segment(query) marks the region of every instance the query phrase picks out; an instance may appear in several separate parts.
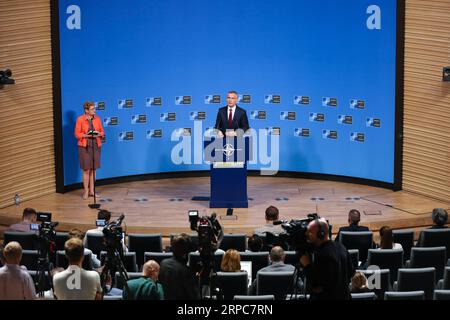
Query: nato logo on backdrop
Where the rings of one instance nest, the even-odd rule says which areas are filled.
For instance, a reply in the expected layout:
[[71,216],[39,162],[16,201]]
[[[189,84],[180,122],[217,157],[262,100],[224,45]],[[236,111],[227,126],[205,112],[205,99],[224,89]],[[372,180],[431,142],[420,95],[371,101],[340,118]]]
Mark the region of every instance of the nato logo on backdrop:
[[137,115],[132,115],[131,119],[131,123],[134,124],[143,124],[147,123],[147,115],[143,114],[139,114]]
[[352,99],[350,101],[350,108],[355,109],[364,109],[365,107],[365,102],[364,100]]
[[176,119],[176,114],[172,112],[173,113],[161,113],[160,116],[160,122],[175,121]]
[[368,117],[367,119],[366,117],[366,126],[369,127],[375,127],[379,128],[381,126],[381,122],[379,118]]
[[341,124],[352,124],[352,116],[350,115],[338,115],[338,123]]
[[338,103],[337,98],[333,97],[323,97],[322,100],[322,106],[324,106],[337,107]]
[[105,102],[101,101],[100,102],[96,102],[95,105],[96,109],[102,111],[100,110],[105,110]]
[[133,100],[131,99],[122,99],[118,101],[118,108],[121,109],[125,109],[132,108],[133,106]]
[[272,104],[277,104],[281,103],[281,97],[280,95],[268,94],[269,95],[265,95],[264,101],[267,105],[268,104],[274,103]]
[[109,126],[113,126],[118,125],[118,117],[116,116],[112,117],[105,117],[103,123],[105,127]]
[[365,141],[365,137],[364,133],[360,132],[351,132],[350,137],[350,141],[355,142],[363,142]]
[[250,119],[261,120],[265,120],[266,118],[266,111],[258,110],[254,110],[250,111]]
[[312,113],[312,111],[309,115],[309,121],[313,122],[314,121],[319,122],[323,122],[325,119],[325,117],[323,113]]
[[162,136],[162,129],[151,129],[146,131],[146,138],[148,139],[157,138],[161,138]]
[[134,132],[132,131],[124,131],[119,133],[119,141],[130,141],[134,139]]
[[206,112],[202,111],[193,111],[191,112],[190,113],[190,120],[205,120],[206,118]]
[[247,94],[239,94],[238,97],[238,103],[251,103],[251,95]]
[[296,114],[295,112],[287,111],[282,111],[280,114],[280,120],[295,120],[296,118]]
[[309,105],[310,103],[310,97],[306,96],[294,96],[294,104],[297,105]]
[[265,129],[266,135],[275,135],[279,136],[281,134],[280,127],[266,127]]
[[323,130],[322,131],[322,138],[327,139],[336,139],[338,138],[338,134],[336,130],[333,130],[325,129]]
[[221,96],[219,95],[206,95],[204,101],[205,104],[219,104],[221,101]]
[[295,128],[294,131],[294,136],[299,137],[308,137],[310,136],[310,132],[309,128]]
[[191,96],[176,96],[175,100],[175,104],[178,105],[187,105],[191,104],[192,100],[191,101]]
[[147,97],[146,100],[146,107],[157,106],[161,106],[162,104],[162,98],[160,97]]

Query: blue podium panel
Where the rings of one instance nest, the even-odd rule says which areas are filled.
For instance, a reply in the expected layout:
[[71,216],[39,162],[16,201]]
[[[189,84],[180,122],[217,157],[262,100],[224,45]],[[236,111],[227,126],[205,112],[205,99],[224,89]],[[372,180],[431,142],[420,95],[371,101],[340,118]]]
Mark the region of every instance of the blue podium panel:
[[211,193],[210,196],[210,208],[248,208],[247,183],[247,163],[249,151],[248,139],[243,137],[237,137],[231,138],[227,138],[219,139],[205,142],[205,150],[209,146],[209,152],[205,152],[205,157],[211,159],[210,182]]

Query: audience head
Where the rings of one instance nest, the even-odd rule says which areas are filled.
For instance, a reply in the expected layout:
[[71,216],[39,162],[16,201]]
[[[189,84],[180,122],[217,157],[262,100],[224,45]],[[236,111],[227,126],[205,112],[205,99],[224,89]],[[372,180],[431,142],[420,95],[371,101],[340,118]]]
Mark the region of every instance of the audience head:
[[35,223],[37,218],[37,213],[35,209],[31,208],[25,208],[23,212],[22,219],[22,220],[26,222]]
[[80,230],[75,228],[69,231],[69,239],[72,238],[77,238],[83,240],[84,238],[84,232],[83,232]]
[[316,219],[310,222],[307,227],[306,236],[309,242],[315,246],[319,246],[324,242],[329,241],[329,228],[328,224],[325,219],[321,218],[320,219]]
[[236,272],[241,270],[240,259],[240,255],[238,251],[234,249],[230,249],[225,252],[225,253],[222,259],[221,266],[221,270],[225,272]]
[[83,241],[77,237],[73,237],[66,241],[64,247],[66,256],[68,260],[70,265],[77,265],[82,263],[84,256],[84,250]]
[[432,219],[434,224],[438,226],[443,226],[447,223],[448,219],[448,214],[446,210],[442,208],[434,208],[432,212]]
[[191,246],[191,241],[190,236],[184,233],[181,233],[181,234],[174,236],[171,242],[172,251],[174,256],[173,257],[186,259],[189,252],[189,250]]
[[265,217],[266,221],[275,221],[279,219],[279,212],[278,208],[277,208],[273,206],[270,206],[266,209],[265,213]]
[[159,276],[160,268],[159,264],[154,260],[148,260],[143,266],[143,276],[147,278],[151,278],[152,280],[157,281]]
[[248,238],[248,247],[250,251],[255,252],[260,252],[263,246],[263,241],[261,237],[255,234]]
[[349,225],[358,225],[358,224],[360,221],[361,216],[359,211],[355,209],[353,209],[349,211],[348,217],[348,221]]
[[284,262],[285,258],[285,253],[282,247],[278,246],[274,246],[271,250],[269,256],[271,262],[273,263],[280,262]]
[[379,232],[380,236],[380,248],[383,249],[392,249],[393,247],[393,233],[391,228],[387,226],[382,226],[384,227],[381,227]]
[[9,264],[19,265],[22,258],[22,249],[21,245],[17,242],[15,241],[11,241],[13,242],[9,242],[4,248],[3,251],[3,255],[6,263]]
[[107,210],[101,209],[103,210],[99,210],[97,217],[98,220],[105,220],[105,222],[109,222],[109,221],[111,217],[111,212]]
[[351,280],[351,289],[354,290],[359,289],[363,289],[368,287],[368,281],[365,275],[362,273],[358,271],[357,270]]

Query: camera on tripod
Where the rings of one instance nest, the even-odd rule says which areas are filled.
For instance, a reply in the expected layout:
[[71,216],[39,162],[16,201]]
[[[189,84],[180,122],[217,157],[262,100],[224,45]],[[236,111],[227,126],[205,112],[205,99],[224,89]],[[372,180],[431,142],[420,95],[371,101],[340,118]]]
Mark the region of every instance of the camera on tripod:
[[56,233],[54,229],[59,223],[60,222],[52,222],[52,214],[48,212],[37,212],[37,221],[41,222],[41,223],[38,228],[39,233],[38,236],[39,241],[43,241],[48,242],[54,241],[55,237],[56,237]]
[[[110,222],[104,226],[103,231],[104,238],[106,247],[108,248],[112,248],[113,250],[117,249],[122,248],[123,232],[123,230],[121,224],[125,217],[123,213],[116,221]],[[97,224],[98,226],[98,222],[97,220]]]
[[209,255],[213,253],[218,248],[223,237],[223,230],[220,224],[216,218],[216,213],[212,213],[210,217],[206,216],[199,217],[197,210],[190,210],[188,214],[189,218],[190,226],[191,230],[197,231],[198,235],[198,241],[199,251],[201,255]]

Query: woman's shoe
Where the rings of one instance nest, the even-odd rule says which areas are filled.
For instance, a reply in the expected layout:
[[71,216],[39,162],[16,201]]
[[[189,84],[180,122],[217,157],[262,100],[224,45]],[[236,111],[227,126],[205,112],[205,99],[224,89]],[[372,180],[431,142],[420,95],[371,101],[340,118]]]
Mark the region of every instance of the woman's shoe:
[[[95,196],[97,198],[99,198],[101,196],[97,193],[95,193]],[[89,197],[94,197],[94,195],[92,192],[91,194],[90,192]]]
[[88,198],[88,194],[86,193],[84,193],[82,197],[84,199],[82,200],[87,200]]

